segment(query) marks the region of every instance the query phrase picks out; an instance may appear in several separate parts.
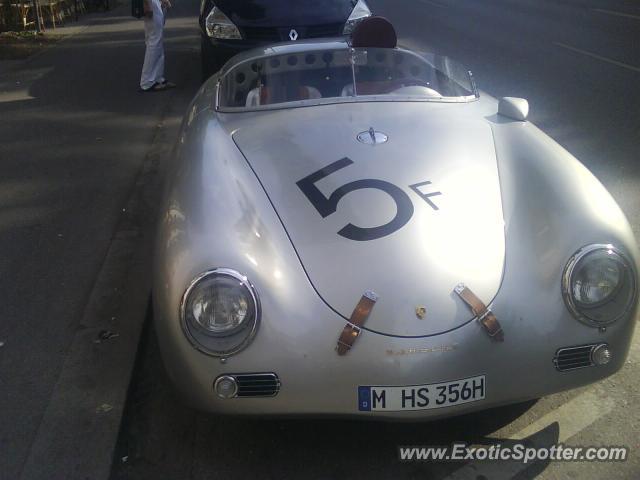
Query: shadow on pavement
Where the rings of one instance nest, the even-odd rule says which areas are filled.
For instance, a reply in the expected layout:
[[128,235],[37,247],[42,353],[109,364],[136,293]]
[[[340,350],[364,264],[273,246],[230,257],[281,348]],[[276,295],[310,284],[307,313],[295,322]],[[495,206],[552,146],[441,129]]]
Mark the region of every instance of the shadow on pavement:
[[[493,433],[521,416],[537,402],[533,401],[435,422],[407,423],[375,422],[328,419],[253,419],[226,417],[200,413],[185,406],[174,392],[163,366],[150,314],[147,319],[113,467],[111,480],[183,479],[205,480],[213,478],[236,479],[252,478],[269,479],[418,478],[441,479],[453,474],[462,479],[483,480],[483,471],[488,472],[491,480],[532,478],[546,467],[548,462],[523,465],[518,462],[481,462],[477,464],[462,462],[399,462],[398,446],[440,446],[460,442],[472,445],[494,444],[513,445],[514,441],[488,437]],[[525,445],[550,446],[557,442],[559,427],[555,424],[525,440]]]
[[[98,20],[88,28],[30,59],[14,70],[0,73],[0,250],[0,302],[3,306],[0,335],[3,345],[0,357],[0,447],[0,478],[18,478],[61,370],[69,346],[80,326],[82,314],[125,204],[161,121],[174,129],[199,85],[199,70],[196,2],[183,3],[181,16],[168,20],[166,45],[167,73],[181,88],[162,94],[144,95],[137,92],[144,53],[143,23],[118,15]],[[117,300],[123,293],[104,292],[104,297]]]

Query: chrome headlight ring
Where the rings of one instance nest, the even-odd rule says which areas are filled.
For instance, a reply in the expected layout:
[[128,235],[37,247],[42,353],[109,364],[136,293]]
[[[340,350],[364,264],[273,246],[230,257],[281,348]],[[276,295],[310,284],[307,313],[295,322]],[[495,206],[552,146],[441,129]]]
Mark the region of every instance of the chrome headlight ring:
[[[182,296],[179,309],[179,318],[184,335],[195,349],[210,356],[219,357],[226,357],[234,355],[245,349],[251,343],[257,332],[261,319],[261,306],[259,297],[254,287],[247,277],[232,269],[226,268],[215,268],[204,272],[196,276],[191,282]],[[238,288],[247,293],[247,298],[251,304],[252,317],[244,325],[230,329],[229,333],[221,333],[217,335],[210,332],[206,333],[200,326],[196,326],[189,318],[187,308],[191,296],[202,283],[208,280],[222,277],[232,279],[238,282]]]
[[[603,327],[611,324],[628,314],[633,307],[637,298],[636,273],[632,263],[625,254],[611,244],[591,244],[580,249],[570,258],[564,269],[562,277],[562,293],[565,304],[572,315],[581,322],[592,327]],[[602,290],[596,292],[596,298],[592,301],[576,298],[576,293],[588,298],[594,288]],[[609,268],[603,269],[601,264],[598,271],[595,266],[596,262],[609,263]],[[601,274],[601,280],[593,284],[593,274]],[[610,286],[614,278],[617,282]]]

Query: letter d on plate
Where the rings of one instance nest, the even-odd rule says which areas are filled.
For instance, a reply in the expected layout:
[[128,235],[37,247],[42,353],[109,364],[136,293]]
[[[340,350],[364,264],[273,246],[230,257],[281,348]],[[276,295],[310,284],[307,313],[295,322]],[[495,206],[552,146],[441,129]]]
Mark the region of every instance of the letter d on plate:
[[371,411],[371,388],[367,386],[360,386],[358,389],[358,395],[359,411]]

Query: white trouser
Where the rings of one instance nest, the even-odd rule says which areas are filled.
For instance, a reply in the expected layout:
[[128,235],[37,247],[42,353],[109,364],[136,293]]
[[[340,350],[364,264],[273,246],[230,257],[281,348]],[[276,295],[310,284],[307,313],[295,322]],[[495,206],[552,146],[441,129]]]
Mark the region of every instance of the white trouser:
[[164,74],[164,57],[163,34],[165,19],[160,0],[149,0],[153,13],[152,18],[145,17],[144,21],[146,49],[140,83],[140,87],[144,89],[150,88],[156,83],[162,83],[165,81]]

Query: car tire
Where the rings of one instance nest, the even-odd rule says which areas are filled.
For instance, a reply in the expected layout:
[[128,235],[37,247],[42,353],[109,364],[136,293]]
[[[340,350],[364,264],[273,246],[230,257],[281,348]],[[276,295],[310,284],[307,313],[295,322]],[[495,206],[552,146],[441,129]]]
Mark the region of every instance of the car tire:
[[201,40],[201,63],[202,81],[203,83],[210,77],[218,71],[220,67],[219,63],[216,58],[215,49],[211,45],[207,39],[203,38]]

